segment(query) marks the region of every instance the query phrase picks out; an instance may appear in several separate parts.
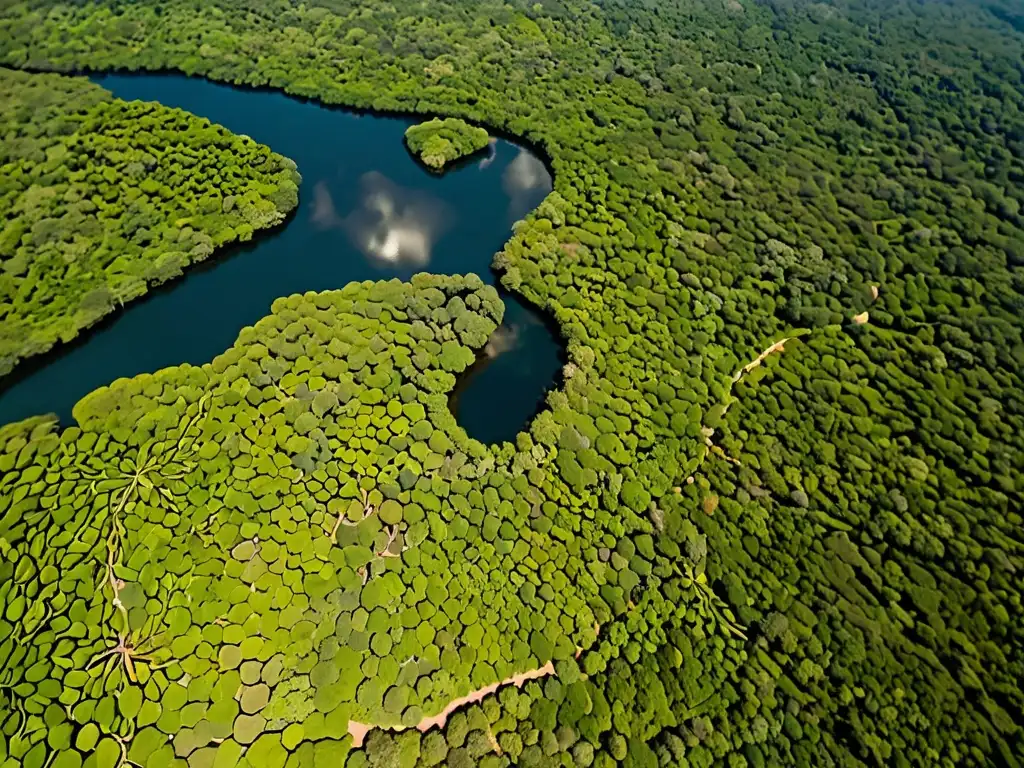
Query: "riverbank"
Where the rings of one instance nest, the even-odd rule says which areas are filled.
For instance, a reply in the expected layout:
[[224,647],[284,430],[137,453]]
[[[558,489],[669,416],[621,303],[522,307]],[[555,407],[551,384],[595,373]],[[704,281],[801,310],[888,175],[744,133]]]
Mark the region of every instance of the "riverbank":
[[[403,137],[410,118],[385,117],[301,100],[270,89],[241,88],[183,75],[136,74],[96,76],[94,81],[120,98],[148,100],[183,109],[260,142],[295,161],[304,175],[298,207],[285,223],[241,246],[218,249],[202,264],[113,313],[74,342],[51,350],[46,356],[0,384],[0,423],[52,412],[65,424],[73,424],[72,409],[80,398],[113,380],[184,363],[203,365],[231,346],[241,331],[266,315],[275,299],[291,294],[333,289],[354,281],[409,278],[418,272],[480,275],[485,283],[499,284],[490,261],[511,234],[511,226],[542,200],[553,184],[542,160],[523,147],[498,138],[490,154],[475,164],[460,164],[440,177],[427,173],[407,154]],[[528,343],[502,358],[479,384],[489,390],[459,410],[458,420],[470,435],[491,443],[512,439],[531,420],[564,363],[560,339],[542,319]],[[506,294],[506,315],[520,320],[538,312],[524,301]],[[503,402],[501,410],[491,407],[495,397]]]

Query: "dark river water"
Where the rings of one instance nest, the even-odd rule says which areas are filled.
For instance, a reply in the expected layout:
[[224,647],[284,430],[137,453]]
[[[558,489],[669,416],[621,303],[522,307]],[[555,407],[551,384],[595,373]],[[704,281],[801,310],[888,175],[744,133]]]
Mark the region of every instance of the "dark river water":
[[[232,345],[240,330],[268,314],[274,298],[294,293],[338,288],[351,281],[408,278],[416,272],[475,273],[490,284],[497,284],[489,263],[511,234],[511,225],[532,210],[552,188],[551,178],[540,159],[524,148],[499,138],[487,153],[440,176],[429,174],[408,155],[402,135],[412,119],[363,115],[304,102],[276,92],[239,89],[178,75],[100,75],[93,79],[121,99],[154,101],[183,109],[247,135],[295,161],[302,176],[299,210],[283,228],[221,254],[132,304],[70,343],[34,361],[23,362],[0,386],[0,424],[48,412],[57,413],[63,424],[73,424],[72,407],[83,395],[114,380],[182,363],[203,364]],[[451,405],[459,422],[471,436],[487,443],[513,439],[535,412],[562,364],[562,348],[537,311],[504,292],[505,320],[489,346],[491,353],[461,379]]]

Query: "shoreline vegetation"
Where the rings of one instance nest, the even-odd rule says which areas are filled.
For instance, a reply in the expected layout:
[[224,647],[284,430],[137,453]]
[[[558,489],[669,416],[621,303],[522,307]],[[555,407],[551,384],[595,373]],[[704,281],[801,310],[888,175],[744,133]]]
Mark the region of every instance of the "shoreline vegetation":
[[[1024,131],[1024,40],[1013,4],[860,0],[841,3],[480,3],[294,4],[286,0],[53,4],[22,0],[0,10],[0,60],[12,66],[169,68],[358,107],[450,116],[528,136],[551,157],[556,188],[494,258],[505,284],[552,313],[570,343],[563,384],[513,445],[485,448],[457,429],[445,396],[501,319],[492,294],[467,279],[420,277],[410,285],[375,283],[287,300],[208,367],[183,367],[120,382],[84,401],[82,427],[53,433],[40,421],[0,433],[0,593],[2,597],[0,703],[13,762],[201,764],[445,768],[873,766],[1021,767],[1024,752],[1023,407]],[[452,700],[456,679],[480,688],[551,661],[556,673],[487,695],[424,734],[411,727]],[[376,728],[353,750],[349,720],[407,729]]]
[[457,161],[468,157],[486,148],[491,138],[485,129],[473,126],[458,118],[434,119],[411,126],[405,131],[405,142],[410,152],[432,171],[440,172]]
[[[60,341],[45,354],[36,355],[31,362],[24,362],[19,367],[0,382],[0,395],[1,397],[5,386],[18,387],[21,383],[21,391],[16,391],[6,404],[8,417],[16,417],[55,409],[44,398],[40,397],[33,402],[23,402],[20,411],[12,416],[11,411],[15,409],[20,397],[22,401],[31,400],[31,395],[27,399],[22,393],[28,388],[24,386],[24,379],[29,378],[50,360],[58,359],[59,355],[69,352],[69,345],[78,342],[77,347],[81,347],[83,341],[88,341],[86,337],[78,335],[70,342],[65,343]],[[180,358],[172,354],[164,354],[162,361],[150,365],[138,366],[133,369],[120,371],[120,376],[144,370],[154,370],[165,365],[176,363],[180,360],[189,360],[196,362],[212,357],[215,352],[209,351],[204,356],[196,357],[186,357],[184,352]],[[60,414],[66,425],[75,423],[71,420],[71,406],[79,396],[86,394],[91,387],[79,385],[77,391],[66,392],[60,408]],[[501,440],[512,439],[517,429],[528,420],[529,415],[524,411],[520,419],[519,411],[513,410],[513,416],[511,420],[506,417],[505,425],[511,424],[511,430],[507,429],[500,437]],[[244,243],[237,242],[229,246],[233,250],[246,250],[255,246],[263,234],[273,231],[276,235],[283,227],[288,226],[287,220],[276,225],[271,229],[261,230],[256,233],[255,240],[251,240]],[[478,265],[470,264],[463,267],[458,271],[471,271],[475,268],[483,275],[486,281],[496,280],[501,277],[486,262]],[[137,89],[133,91],[129,88],[126,93],[130,94],[125,97],[129,102],[137,98],[148,101],[145,89]],[[203,270],[216,269],[222,258],[223,250],[219,250],[215,257],[199,268]],[[112,313],[107,315],[91,327],[99,326],[102,331],[104,320],[107,327],[114,321],[121,322],[121,318]],[[161,291],[165,299],[168,293],[175,289],[177,282],[173,280],[164,284]],[[41,381],[37,375],[35,382],[41,384],[35,391],[44,392],[49,389],[46,375]],[[240,134],[244,132],[244,125],[239,126],[232,123],[222,116],[219,120],[235,127]],[[46,78],[54,78],[58,76],[49,73],[36,73],[29,77]],[[239,326],[252,323],[258,317],[258,313],[254,313],[255,316],[251,315],[244,322],[239,321]],[[541,407],[543,391],[539,389],[536,392],[536,407]],[[97,386],[110,380],[99,377],[95,377],[92,386]],[[219,122],[216,117],[218,113],[214,111],[200,113],[213,118],[214,123]],[[399,129],[399,134],[405,127],[405,121],[395,121],[394,127]],[[496,441],[495,433],[490,433],[481,436],[487,441]],[[494,180],[493,185],[499,187],[501,178],[496,174],[490,174]],[[117,93],[122,93],[115,87],[101,79],[100,83],[105,84],[107,88],[112,88]],[[481,255],[494,253],[492,248],[478,250]],[[274,144],[274,138],[267,138],[265,133],[262,140],[269,143]],[[404,150],[395,143],[395,149],[400,155],[404,155]],[[59,380],[50,374],[48,377],[50,385]],[[334,113],[340,113],[345,110],[335,106]],[[296,97],[295,102],[301,102],[310,100]],[[297,150],[296,159],[302,157],[301,150]],[[226,89],[233,87],[225,84],[217,86]],[[495,208],[500,212],[496,215],[501,219],[500,204]],[[504,221],[498,221],[498,227],[504,228]],[[253,89],[238,88],[239,93]],[[152,287],[146,296],[154,296]],[[296,284],[293,280],[291,290],[295,289]],[[185,77],[179,73],[178,77],[184,81]],[[273,291],[274,287],[268,285],[268,291]],[[229,343],[232,337],[228,337],[224,343]],[[282,144],[286,152],[288,144]],[[535,200],[544,194],[542,190]],[[330,114],[325,106],[324,113]],[[532,311],[540,313],[539,308]],[[104,367],[97,364],[96,369]],[[94,89],[102,86],[93,85]],[[119,308],[120,305],[115,305],[115,310]],[[561,339],[558,344],[561,350]],[[122,357],[130,358],[130,354]],[[268,305],[271,299],[266,299]],[[225,325],[221,318],[221,325]],[[68,376],[66,380],[74,378]],[[346,282],[343,278],[340,283]],[[115,314],[121,315],[123,311]],[[490,261],[489,255],[486,261]],[[238,261],[244,261],[244,257]],[[208,345],[207,350],[212,349]],[[297,208],[292,211],[293,215]],[[139,73],[144,77],[147,75]],[[197,120],[206,118],[196,118]],[[194,270],[197,265],[193,265]],[[549,316],[546,320],[550,320]]]
[[20,361],[71,340],[115,310],[207,258],[227,244],[251,240],[254,233],[280,225],[297,206],[300,178],[294,163],[258,143],[182,111],[151,103],[122,101],[85,79],[0,69],[0,131],[5,139],[0,164],[8,181],[0,195],[0,263],[4,266],[0,283],[5,300],[0,306],[0,377],[12,372]]
[[[527,523],[525,505],[507,506],[503,525],[478,527],[448,512],[482,500],[472,481],[490,475],[494,457],[465,437],[445,408],[445,393],[498,326],[503,309],[496,290],[475,277],[417,275],[411,282],[353,283],[342,290],[286,297],[275,302],[274,313],[243,333],[232,349],[203,367],[185,365],[117,382],[81,401],[75,412],[81,426],[61,430],[43,418],[0,429],[0,461],[5,483],[19,498],[38,467],[75,457],[59,471],[71,492],[83,482],[89,493],[65,499],[85,540],[94,542],[104,577],[93,594],[66,602],[43,618],[43,625],[90,606],[103,620],[82,642],[103,665],[104,683],[125,694],[156,679],[183,686],[209,665],[178,636],[184,622],[220,609],[192,568],[178,575],[176,554],[156,555],[166,546],[189,549],[198,569],[238,582],[239,607],[213,624],[238,641],[222,647],[210,673],[227,674],[225,686],[244,684],[241,703],[213,716],[212,731],[175,740],[174,751],[201,749],[220,732],[232,735],[234,744],[251,745],[268,722],[315,727],[294,713],[324,711],[381,726],[414,725],[468,703],[451,695],[465,684],[486,690],[498,673],[521,683],[575,660],[580,650],[556,626],[512,650],[473,619],[488,608],[487,585],[468,578],[483,561],[520,548],[565,558],[564,544],[549,536],[549,525]],[[271,624],[292,625],[294,610],[263,603],[270,580],[277,584],[298,532],[320,586],[303,623],[330,631],[330,641],[270,632]],[[230,465],[243,472],[253,456],[263,463],[270,455],[289,458],[273,496],[298,503],[286,537],[278,529],[280,507],[224,475],[225,489],[214,491],[215,478]],[[461,585],[458,604],[450,599],[419,628],[408,624],[422,603],[422,588],[446,595],[444,580],[427,586],[402,566],[434,561]],[[53,521],[43,518],[27,528],[23,519],[3,539],[2,574],[23,545],[50,539]],[[30,576],[8,586],[7,601],[32,615],[48,598],[32,592]],[[543,615],[532,588],[502,592],[502,601],[520,605],[520,615]],[[589,648],[599,629],[590,611],[572,619],[572,636]],[[322,661],[306,673],[281,666],[281,658],[318,650]],[[187,500],[191,486],[208,488],[230,505],[194,507]],[[155,735],[124,745],[133,763],[151,756]],[[156,617],[139,610],[140,589],[172,609]],[[310,370],[298,376],[285,365],[301,348],[314,355]],[[364,452],[340,451],[338,424],[352,430]],[[159,545],[166,515],[180,518],[181,537]],[[343,738],[311,739],[342,758],[349,748]],[[384,336],[400,338],[407,351],[397,358],[378,345]],[[500,654],[479,671],[470,648]],[[258,632],[256,644],[241,640],[239,620]],[[63,544],[45,551],[40,565],[63,557]],[[560,605],[573,595],[551,595],[541,587],[546,605]],[[124,434],[125,441],[94,443],[95,435]],[[259,436],[261,423],[275,434],[273,445]],[[351,639],[336,659],[326,650]],[[272,691],[260,680],[289,681]],[[235,530],[253,533],[234,544]],[[152,521],[144,509],[162,510]],[[7,676],[18,668],[2,661]],[[385,401],[379,386],[395,393]],[[277,655],[267,643],[281,642]]]

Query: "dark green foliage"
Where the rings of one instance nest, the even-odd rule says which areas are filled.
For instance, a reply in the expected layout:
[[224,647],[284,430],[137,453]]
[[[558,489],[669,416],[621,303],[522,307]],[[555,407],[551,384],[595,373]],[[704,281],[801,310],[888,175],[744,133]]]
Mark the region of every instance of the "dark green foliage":
[[19,360],[45,351],[59,341],[68,341],[115,309],[146,293],[149,287],[177,277],[190,265],[205,259],[226,243],[249,240],[255,231],[279,224],[298,202],[295,164],[255,142],[183,112],[155,104],[115,100],[103,89],[84,80],[0,70],[0,290],[0,376],[10,371]]

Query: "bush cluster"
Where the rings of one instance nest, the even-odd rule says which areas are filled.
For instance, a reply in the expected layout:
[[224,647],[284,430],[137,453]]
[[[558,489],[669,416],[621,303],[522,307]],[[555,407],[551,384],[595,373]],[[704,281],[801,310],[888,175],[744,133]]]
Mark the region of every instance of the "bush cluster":
[[277,225],[297,206],[299,177],[293,162],[252,141],[182,111],[155,104],[114,100],[108,92],[84,79],[25,74],[0,67],[0,376],[10,372],[19,361],[68,341],[118,307],[146,293],[150,287],[178,277],[190,265],[203,260],[224,244],[251,239],[255,231]]
[[472,154],[486,147],[490,141],[486,129],[472,126],[457,118],[435,119],[411,126],[405,131],[405,141],[410,151],[432,170],[439,171],[452,162]]
[[[1024,283],[1024,122],[1020,13],[1012,4],[859,0],[834,3],[581,2],[381,4],[272,0],[59,4],[22,0],[0,10],[0,61],[37,68],[165,67],[351,106],[447,115],[530,138],[549,153],[556,189],[496,256],[505,285],[551,312],[570,341],[564,385],[513,445],[483,447],[459,433],[443,396],[498,319],[493,295],[465,279],[422,278],[286,300],[215,363],[117,382],[78,405],[79,427],[57,432],[41,419],[6,428],[0,465],[1,749],[16,765],[117,765],[122,743],[135,763],[287,765],[606,766],[1021,766],[1024,752],[1024,620],[1021,612],[1024,488]],[[551,660],[555,674],[498,692],[422,736],[408,726],[462,694]],[[405,731],[377,731],[356,751],[344,735],[349,716]]]

